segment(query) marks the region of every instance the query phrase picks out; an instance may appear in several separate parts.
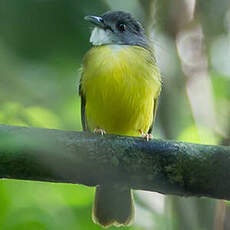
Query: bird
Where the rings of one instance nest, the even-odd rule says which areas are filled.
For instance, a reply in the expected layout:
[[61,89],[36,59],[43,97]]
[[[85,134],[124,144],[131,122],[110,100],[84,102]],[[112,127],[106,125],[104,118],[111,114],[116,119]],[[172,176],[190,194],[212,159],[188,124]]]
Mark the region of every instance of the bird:
[[[81,119],[83,130],[96,133],[105,134],[111,134],[140,137],[142,136],[148,140],[150,139],[157,108],[158,100],[161,89],[161,75],[155,59],[153,50],[145,34],[143,26],[129,13],[121,11],[109,11],[99,16],[87,15],[84,19],[93,25],[93,29],[90,36],[90,42],[92,46],[83,58],[81,77],[79,87],[79,94],[81,98]],[[105,227],[112,225],[119,226],[133,224],[135,210],[133,202],[132,192],[130,188],[114,184],[112,182],[108,185],[97,185],[95,195],[92,216],[94,222]]]

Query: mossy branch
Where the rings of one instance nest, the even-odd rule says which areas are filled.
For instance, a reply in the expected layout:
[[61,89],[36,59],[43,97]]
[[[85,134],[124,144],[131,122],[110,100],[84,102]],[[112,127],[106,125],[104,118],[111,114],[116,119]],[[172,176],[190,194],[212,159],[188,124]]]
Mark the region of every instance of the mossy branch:
[[230,200],[230,147],[203,145],[170,141],[160,140],[147,141],[142,138],[125,137],[112,135],[100,136],[83,132],[66,131],[45,129],[31,128],[0,125],[0,178],[20,179],[29,180],[82,184],[90,186],[109,183],[127,186],[133,189],[155,191],[166,194],[172,194],[184,196],[205,196],[223,199]]

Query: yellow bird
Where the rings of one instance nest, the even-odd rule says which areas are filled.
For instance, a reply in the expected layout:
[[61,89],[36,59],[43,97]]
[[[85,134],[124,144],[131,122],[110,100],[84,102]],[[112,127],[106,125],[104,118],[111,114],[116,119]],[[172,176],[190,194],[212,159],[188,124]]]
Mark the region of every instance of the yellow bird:
[[[157,67],[156,62],[141,24],[128,13],[120,11],[109,11],[100,16],[87,16],[84,18],[95,26],[91,34],[90,41],[93,46],[84,56],[81,80],[79,90],[81,98],[81,109],[82,123],[84,131],[115,134],[130,136],[144,136],[147,140],[151,135],[152,127],[156,112],[157,103],[161,88],[161,82],[160,73]],[[120,187],[111,181],[111,185],[97,185],[95,199],[93,210],[93,220],[101,225],[106,227],[110,225],[128,225],[132,221],[134,213],[134,207],[131,192],[129,188]]]

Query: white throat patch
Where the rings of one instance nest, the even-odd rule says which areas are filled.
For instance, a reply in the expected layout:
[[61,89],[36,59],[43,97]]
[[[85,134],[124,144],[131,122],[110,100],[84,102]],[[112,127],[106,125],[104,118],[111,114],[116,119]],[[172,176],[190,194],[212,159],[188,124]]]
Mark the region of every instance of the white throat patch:
[[111,32],[109,30],[105,30],[97,27],[95,27],[92,32],[90,38],[90,43],[91,43],[96,46],[107,44],[111,44],[112,42],[111,36]]

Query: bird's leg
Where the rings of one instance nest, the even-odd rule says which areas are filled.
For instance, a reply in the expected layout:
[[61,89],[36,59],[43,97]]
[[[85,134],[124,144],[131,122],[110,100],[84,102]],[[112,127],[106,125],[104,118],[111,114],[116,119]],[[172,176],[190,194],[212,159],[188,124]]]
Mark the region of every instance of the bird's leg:
[[141,130],[140,129],[138,130],[142,137],[148,141],[152,139],[153,137],[151,133],[145,133]]
[[106,135],[106,131],[102,129],[98,128],[95,128],[93,132],[96,134],[99,134],[103,136],[105,133]]

